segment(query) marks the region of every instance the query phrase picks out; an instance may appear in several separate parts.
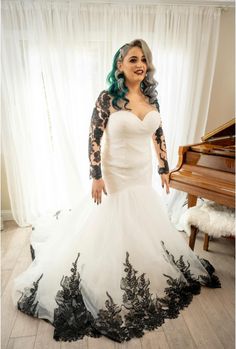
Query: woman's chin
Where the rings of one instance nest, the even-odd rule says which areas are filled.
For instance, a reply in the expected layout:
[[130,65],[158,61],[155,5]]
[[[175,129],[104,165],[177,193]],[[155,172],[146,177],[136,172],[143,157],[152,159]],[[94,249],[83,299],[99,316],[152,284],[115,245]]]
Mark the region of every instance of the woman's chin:
[[138,76],[132,77],[132,79],[128,80],[131,82],[129,83],[142,82],[144,80],[144,76],[140,76],[136,75]]

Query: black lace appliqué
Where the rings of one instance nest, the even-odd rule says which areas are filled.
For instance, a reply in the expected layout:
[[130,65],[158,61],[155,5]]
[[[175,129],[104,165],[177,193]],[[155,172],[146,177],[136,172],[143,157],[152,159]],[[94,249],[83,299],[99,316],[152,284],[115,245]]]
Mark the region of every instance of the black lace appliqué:
[[63,277],[60,283],[62,289],[57,292],[55,299],[58,306],[54,311],[54,319],[53,326],[55,327],[54,336],[54,340],[73,341],[80,339],[84,337],[84,335],[93,336],[93,337],[98,335],[95,329],[92,328],[93,318],[91,314],[85,306],[81,292],[80,285],[81,282],[80,275],[77,270],[77,262],[80,254],[79,253],[76,259],[71,270],[72,274],[69,278],[68,276]]
[[[120,287],[123,292],[122,304],[116,304],[109,292],[106,292],[107,298],[104,305],[95,318],[92,315],[86,308],[81,290],[81,279],[77,267],[79,253],[73,265],[71,271],[71,276],[63,276],[60,284],[61,288],[57,293],[55,299],[58,306],[54,311],[54,318],[53,325],[55,328],[54,335],[54,339],[58,341],[74,341],[82,338],[86,335],[94,337],[106,336],[117,342],[121,342],[129,340],[134,337],[142,337],[145,330],[152,330],[161,326],[167,318],[174,318],[178,317],[180,310],[187,306],[191,303],[193,296],[200,293],[201,285],[212,287],[221,287],[219,279],[213,273],[216,269],[206,260],[201,260],[207,268],[210,276],[201,276],[196,279],[191,272],[189,262],[185,263],[182,254],[177,261],[171,253],[167,250],[163,241],[161,241],[165,257],[172,264],[181,271],[187,281],[180,277],[174,278],[163,273],[167,281],[167,286],[164,290],[165,296],[163,297],[150,293],[150,281],[146,278],[144,273],[139,275],[132,265],[129,260],[129,253],[126,251],[126,259],[124,265],[124,276],[121,280]],[[18,300],[18,309],[32,316],[38,317],[38,310],[39,306],[36,300],[36,294],[41,276],[31,289],[26,289],[24,295]]]
[[[127,251],[126,256],[126,262],[124,263],[126,276],[122,278],[120,286],[123,291],[123,303],[119,306],[115,303],[107,291],[108,298],[105,304],[106,308],[99,311],[98,316],[95,321],[95,325],[99,332],[116,341],[121,342],[129,340],[134,337],[142,337],[144,333],[144,330],[152,330],[160,326],[164,323],[164,313],[157,298],[152,295],[149,290],[150,281],[145,279],[144,273],[139,276],[135,275],[138,273],[133,267],[129,261],[129,255]],[[124,316],[120,315],[123,310]]]
[[159,164],[158,167],[158,173],[161,174],[165,173],[169,173],[169,167],[167,159],[166,143],[165,138],[163,131],[162,124],[162,120],[160,124],[160,125],[153,135],[153,139],[157,154]]
[[88,152],[90,164],[90,178],[100,179],[102,177],[101,168],[101,141],[110,113],[109,109],[110,103],[111,98],[106,90],[103,90],[100,94],[96,102],[96,106],[94,108],[91,119],[89,131],[89,137]]
[[32,262],[35,258],[35,250],[32,245],[31,243],[30,245],[30,250]]
[[33,282],[33,286],[30,288],[25,288],[24,291],[21,296],[17,303],[17,305],[18,309],[22,311],[24,313],[31,316],[38,317],[38,301],[36,301],[36,299],[38,288],[39,282],[41,279],[43,275],[43,273],[38,279],[36,282]]
[[140,337],[144,334],[144,330],[151,330],[156,328],[160,326],[164,323],[164,313],[160,303],[157,297],[150,293],[150,283],[149,279],[146,280],[144,272],[139,276],[137,275],[138,271],[134,269],[132,265],[129,260],[129,255],[127,251],[126,256],[126,262],[124,263],[126,276],[122,278],[120,287],[124,291],[123,298],[123,302],[122,306],[127,310],[127,314],[124,316],[125,320],[125,326],[127,329],[128,335],[126,340],[135,337]]
[[167,250],[163,241],[161,241],[162,246],[166,256],[170,262],[170,263],[175,265],[183,274],[186,279],[189,283],[191,287],[193,287],[196,291],[196,287],[199,283],[200,284],[207,287],[214,288],[220,288],[221,284],[219,279],[215,274],[214,276],[215,269],[209,261],[205,259],[196,256],[208,273],[208,275],[201,275],[197,277],[199,278],[194,278],[193,274],[191,272],[190,268],[190,264],[189,262],[185,263],[183,259],[183,255],[181,255],[179,259],[175,260],[174,256]]
[[215,275],[213,274],[215,271],[215,269],[211,263],[207,260],[203,258],[199,258],[199,256],[197,256],[197,257],[201,263],[208,272],[210,276],[210,277],[203,275],[200,276],[200,282],[205,286],[211,288],[220,288],[221,286],[219,278]]

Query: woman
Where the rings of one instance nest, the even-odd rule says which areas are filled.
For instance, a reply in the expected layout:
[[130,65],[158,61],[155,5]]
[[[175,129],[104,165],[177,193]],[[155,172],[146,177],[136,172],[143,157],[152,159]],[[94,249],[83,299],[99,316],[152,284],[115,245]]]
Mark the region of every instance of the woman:
[[[206,260],[196,256],[179,233],[170,222],[158,195],[151,185],[152,172],[151,143],[152,138],[157,155],[162,184],[169,193],[168,168],[165,143],[155,88],[157,84],[153,77],[154,69],[150,50],[144,40],[135,40],[119,49],[114,58],[113,68],[108,77],[109,89],[101,92],[97,100],[91,120],[89,141],[90,176],[93,180],[92,187],[92,195],[93,201],[88,208],[87,198],[71,211],[71,217],[62,219],[52,236],[42,248],[37,249],[34,260],[27,270],[15,280],[13,297],[19,309],[29,315],[45,319],[55,326],[54,339],[66,341],[81,339],[85,335],[98,337],[104,335],[118,342],[127,341],[134,337],[140,337],[148,330],[152,330],[162,325],[166,319],[178,317],[180,310],[189,305],[194,295],[199,294],[202,285],[213,288],[220,287],[219,279],[214,274],[214,267]],[[105,137],[105,145],[101,146],[103,133]]]
[[[102,190],[106,194],[105,184],[102,178],[101,171],[100,146],[100,140],[107,123],[109,116],[118,110],[128,110],[132,112],[132,115],[144,123],[153,110],[157,112],[152,114],[156,120],[157,127],[156,132],[152,135],[158,158],[159,164],[159,173],[161,176],[163,186],[166,185],[167,194],[169,193],[168,174],[169,170],[167,161],[165,140],[160,123],[159,106],[156,96],[155,88],[157,84],[153,78],[154,72],[154,68],[152,62],[151,52],[146,43],[142,40],[135,40],[133,43],[124,45],[115,56],[113,66],[113,71],[108,75],[108,80],[111,84],[109,92],[103,91],[98,98],[96,107],[93,114],[90,131],[89,148],[91,168],[90,171],[90,177],[94,177],[92,191],[92,196],[97,203],[101,203]],[[150,159],[144,153],[143,161],[149,165]],[[104,161],[109,172],[110,166],[106,157]],[[140,153],[136,152],[131,155],[137,155],[140,161]],[[117,178],[119,169],[115,168],[115,175]],[[140,170],[141,165],[139,162],[139,166],[135,168],[135,171]],[[121,187],[127,183],[127,177],[125,181]],[[111,150],[111,157],[115,156]],[[133,184],[134,178],[130,178]]]

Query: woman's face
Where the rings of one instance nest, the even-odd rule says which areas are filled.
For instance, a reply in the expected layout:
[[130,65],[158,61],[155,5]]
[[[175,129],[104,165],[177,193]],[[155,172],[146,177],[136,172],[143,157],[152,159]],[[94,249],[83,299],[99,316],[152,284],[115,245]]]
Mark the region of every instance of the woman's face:
[[124,73],[125,79],[126,82],[130,83],[141,82],[145,77],[147,70],[147,66],[146,59],[141,48],[137,47],[132,47],[127,53],[123,60],[123,62],[118,62],[117,65],[119,70]]

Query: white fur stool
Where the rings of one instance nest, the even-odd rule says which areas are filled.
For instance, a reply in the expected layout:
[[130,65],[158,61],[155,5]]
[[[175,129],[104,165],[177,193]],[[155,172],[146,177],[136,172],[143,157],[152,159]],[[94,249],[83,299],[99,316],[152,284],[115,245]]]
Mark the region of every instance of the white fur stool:
[[202,204],[190,208],[181,216],[180,221],[184,229],[189,237],[191,233],[191,226],[196,227],[197,231],[205,234],[203,249],[208,251],[209,241],[209,236],[216,237],[218,238],[222,236],[235,236],[235,212],[234,208],[230,208],[216,203],[211,201],[205,200]]

